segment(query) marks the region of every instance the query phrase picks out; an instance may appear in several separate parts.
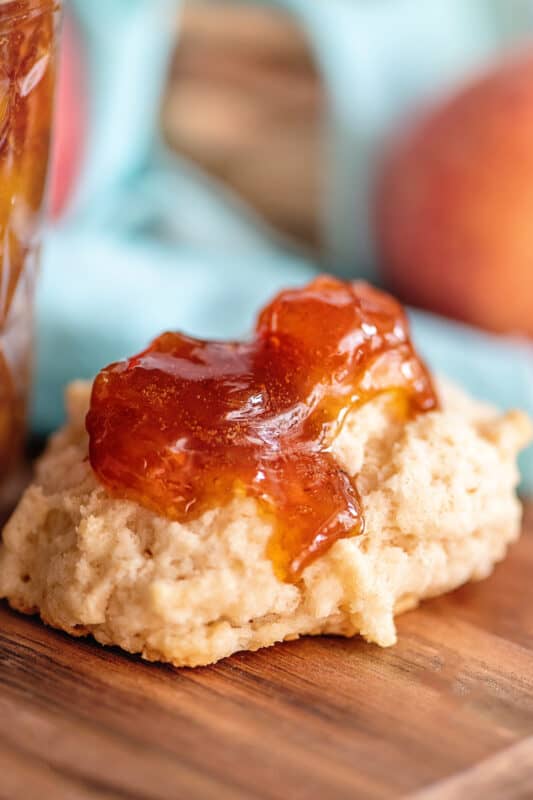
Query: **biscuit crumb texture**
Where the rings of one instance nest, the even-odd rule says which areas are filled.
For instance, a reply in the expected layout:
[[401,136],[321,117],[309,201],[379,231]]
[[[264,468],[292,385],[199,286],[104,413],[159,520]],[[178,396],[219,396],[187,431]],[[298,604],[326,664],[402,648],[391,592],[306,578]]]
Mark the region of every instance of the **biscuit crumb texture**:
[[191,666],[208,664],[240,650],[253,650],[307,634],[360,635],[384,647],[396,642],[394,615],[414,607],[421,600],[488,576],[520,531],[521,508],[514,492],[519,478],[515,458],[532,434],[528,419],[518,411],[501,415],[448,385],[440,386],[442,409],[401,424],[395,417],[390,400],[383,396],[351,414],[332,447],[341,465],[357,480],[367,525],[363,535],[338,541],[327,554],[306,568],[298,585],[279,581],[265,550],[272,530],[251,499],[239,498],[186,524],[170,521],[128,501],[111,498],[97,481],[88,462],[84,421],[91,385],[77,382],[68,391],[69,422],[51,441],[37,468],[35,482],[27,490],[4,531],[0,557],[0,596],[23,613],[38,613],[46,623],[77,636],[91,634],[102,644],[119,646],[144,658]]

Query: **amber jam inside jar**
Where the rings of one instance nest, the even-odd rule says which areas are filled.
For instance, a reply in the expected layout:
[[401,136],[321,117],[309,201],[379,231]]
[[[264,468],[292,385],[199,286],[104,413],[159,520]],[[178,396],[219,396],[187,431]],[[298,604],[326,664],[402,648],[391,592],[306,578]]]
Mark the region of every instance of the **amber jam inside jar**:
[[394,392],[403,415],[433,410],[438,404],[428,372],[413,349],[403,309],[393,298],[363,283],[346,283],[324,276],[305,287],[282,292],[260,313],[253,341],[243,343],[202,341],[177,333],[165,333],[140,355],[105,368],[96,378],[86,425],[90,436],[90,462],[97,476],[113,495],[133,500],[172,519],[184,520],[226,503],[237,494],[255,497],[263,514],[271,516],[275,527],[268,549],[278,576],[291,580],[338,539],[363,531],[362,503],[354,483],[334,459],[329,446],[351,410],[383,392]]
[[39,235],[48,163],[55,77],[55,50],[59,3],[51,0],[0,0],[0,505],[2,511],[11,503],[20,478],[31,361],[33,295],[39,249]]

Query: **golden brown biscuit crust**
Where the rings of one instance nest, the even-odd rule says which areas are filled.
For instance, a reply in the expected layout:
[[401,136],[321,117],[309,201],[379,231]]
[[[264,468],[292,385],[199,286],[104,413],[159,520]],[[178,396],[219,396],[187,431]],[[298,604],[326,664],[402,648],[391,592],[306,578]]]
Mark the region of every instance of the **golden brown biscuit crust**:
[[170,521],[129,502],[110,498],[94,477],[87,460],[87,439],[83,425],[91,386],[75,382],[68,392],[69,422],[53,439],[38,465],[35,482],[27,490],[5,530],[0,555],[0,596],[25,613],[39,613],[45,622],[77,636],[91,634],[102,644],[116,644],[145,658],[192,666],[210,663],[239,650],[252,650],[306,634],[334,633],[350,636],[358,634],[385,647],[396,642],[394,615],[414,606],[422,599],[447,591],[469,580],[487,577],[520,531],[521,508],[514,491],[518,481],[516,454],[531,436],[531,425],[519,411],[501,415],[448,386],[441,386],[443,410],[422,415],[404,425],[396,421],[387,400],[382,397],[350,416],[333,446],[337,459],[351,475],[356,475],[364,503],[366,530],[364,536],[338,541],[326,555],[308,567],[297,585],[277,580],[265,551],[271,531],[268,522],[257,514],[254,500],[239,497],[185,525]]

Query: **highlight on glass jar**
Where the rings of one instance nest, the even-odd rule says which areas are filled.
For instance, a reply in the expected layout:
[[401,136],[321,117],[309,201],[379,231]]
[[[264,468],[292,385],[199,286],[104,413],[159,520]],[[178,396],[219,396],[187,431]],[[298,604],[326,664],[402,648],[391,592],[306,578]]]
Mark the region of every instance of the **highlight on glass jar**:
[[23,454],[32,359],[32,311],[39,252],[39,241],[48,168],[56,68],[56,50],[60,5],[57,0],[0,0],[0,335],[0,512],[5,512],[13,501],[19,488],[23,471]]

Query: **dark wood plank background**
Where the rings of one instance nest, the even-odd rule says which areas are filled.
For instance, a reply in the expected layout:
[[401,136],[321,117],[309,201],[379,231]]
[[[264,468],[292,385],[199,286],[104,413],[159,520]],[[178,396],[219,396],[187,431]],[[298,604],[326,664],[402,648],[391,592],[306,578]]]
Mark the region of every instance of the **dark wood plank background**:
[[385,798],[514,800],[533,797],[533,507],[528,507],[524,536],[490,579],[431,602],[399,619],[400,644],[385,651],[357,640],[307,639],[251,654],[241,654],[209,668],[182,671],[147,663],[86,641],[76,641],[13,613],[0,603],[0,800],[85,800],[91,798],[174,800],[257,798],[291,800]]
[[322,249],[322,211],[324,192],[326,94],[307,36],[291,15],[279,8],[234,0],[224,0],[222,13],[220,0],[187,0],[180,6],[179,35],[161,113],[162,133],[171,148],[195,163],[242,198],[278,231],[306,249],[320,253]]

